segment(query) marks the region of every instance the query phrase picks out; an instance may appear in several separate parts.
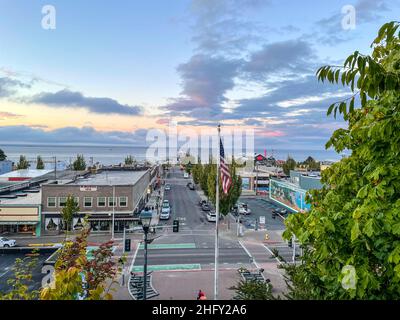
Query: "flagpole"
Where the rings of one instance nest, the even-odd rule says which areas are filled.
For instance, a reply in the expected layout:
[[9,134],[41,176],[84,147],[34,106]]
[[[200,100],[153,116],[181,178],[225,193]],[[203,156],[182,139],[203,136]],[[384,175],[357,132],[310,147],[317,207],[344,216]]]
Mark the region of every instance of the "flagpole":
[[217,162],[216,183],[216,218],[215,239],[215,254],[214,287],[214,300],[218,300],[218,270],[219,250],[218,227],[219,223],[219,187],[220,165],[220,151],[221,153],[220,146],[220,125],[218,125],[218,133]]

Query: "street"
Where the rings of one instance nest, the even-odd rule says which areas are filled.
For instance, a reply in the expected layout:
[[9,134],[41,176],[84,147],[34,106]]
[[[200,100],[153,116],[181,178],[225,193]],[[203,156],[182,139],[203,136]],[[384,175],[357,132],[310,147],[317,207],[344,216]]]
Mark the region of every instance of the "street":
[[[214,255],[215,223],[207,221],[206,213],[202,211],[198,204],[200,197],[196,191],[189,189],[186,185],[191,179],[183,179],[183,171],[173,167],[168,173],[165,183],[171,185],[171,190],[165,192],[164,198],[170,201],[172,212],[171,218],[167,221],[160,221],[160,225],[168,226],[172,225],[172,221],[177,218],[181,219],[179,233],[172,233],[171,228],[161,231],[157,231],[157,235],[161,234],[162,236],[154,241],[151,245],[164,244],[169,244],[162,249],[153,249],[149,246],[148,262],[150,270],[171,270],[171,268],[176,270],[185,269],[201,269],[213,267],[214,263]],[[250,263],[249,257],[237,240],[220,239],[220,256],[219,263],[224,266],[229,266],[233,268],[237,268]],[[139,271],[143,265],[143,251],[140,247],[133,265],[133,269]],[[186,244],[186,248],[182,248],[182,244]]]

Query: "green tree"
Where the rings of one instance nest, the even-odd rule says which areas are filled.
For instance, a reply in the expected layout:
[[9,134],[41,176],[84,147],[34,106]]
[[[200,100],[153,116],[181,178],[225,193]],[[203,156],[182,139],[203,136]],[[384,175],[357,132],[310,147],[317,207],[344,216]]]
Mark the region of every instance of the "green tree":
[[245,280],[241,279],[236,286],[229,287],[230,290],[234,290],[235,294],[233,298],[235,300],[276,300],[272,293],[272,284],[268,283],[258,280]]
[[136,160],[133,156],[129,155],[125,158],[124,163],[125,161],[125,165],[132,165],[136,164]]
[[44,163],[41,157],[42,156],[38,156],[37,158],[37,162],[36,169],[40,169],[38,170],[44,169]]
[[83,155],[77,155],[77,157],[75,161],[73,163],[73,170],[78,171],[82,171],[86,169],[86,163],[84,158]]
[[[288,239],[294,234],[307,249],[301,264],[295,271],[293,277],[295,285],[302,278],[303,293],[307,292],[307,299],[391,299],[396,300],[400,298],[400,166],[398,155],[400,148],[400,37],[398,21],[384,24],[372,45],[373,51],[371,55],[363,55],[356,51],[345,60],[343,67],[327,66],[320,68],[317,72],[318,80],[349,85],[354,94],[351,98],[331,105],[328,109],[328,114],[339,112],[348,124],[348,128],[337,129],[325,146],[332,147],[339,153],[346,149],[351,151],[351,155],[342,159],[323,172],[321,181],[325,184],[321,190],[314,190],[306,197],[311,206],[309,213],[291,215],[286,221],[287,229],[283,235]],[[360,106],[355,108],[355,98],[360,95]],[[297,288],[290,289],[296,292]]]
[[67,234],[70,229],[71,231],[71,226],[73,221],[73,217],[79,212],[79,206],[78,204],[72,196],[68,196],[66,202],[65,206],[62,208],[61,212],[61,216],[65,225],[66,230]]
[[35,290],[30,290],[29,287],[33,282],[32,277],[32,273],[33,269],[37,267],[38,263],[37,253],[33,250],[31,254],[22,259],[18,258],[15,260],[15,264],[12,268],[13,276],[7,280],[7,284],[10,289],[7,293],[0,293],[0,300],[33,300],[38,299],[39,291]]
[[320,163],[316,161],[315,160],[313,157],[309,156],[302,164],[303,165],[307,168],[307,170],[315,171],[319,171],[320,169]]
[[17,165],[17,169],[28,169],[30,165],[29,164],[29,163],[24,155],[21,155],[19,161]]
[[6,155],[2,149],[0,149],[0,161],[2,161],[6,160],[7,156]]
[[286,161],[283,165],[283,170],[286,175],[288,175],[290,174],[290,170],[294,170],[295,169],[297,164],[295,160],[289,156],[288,157]]

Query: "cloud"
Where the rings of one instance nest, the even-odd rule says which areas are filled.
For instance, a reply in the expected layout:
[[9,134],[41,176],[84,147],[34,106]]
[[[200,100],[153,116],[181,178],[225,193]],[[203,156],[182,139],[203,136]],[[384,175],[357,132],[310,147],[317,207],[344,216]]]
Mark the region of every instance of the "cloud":
[[9,77],[1,77],[0,80],[0,98],[5,98],[10,97],[16,94],[17,90],[20,88],[28,88],[31,86],[18,80],[13,79]]
[[221,57],[212,57],[208,55],[200,54],[194,56],[186,63],[179,65],[177,70],[182,80],[182,85],[183,89],[179,98],[171,99],[171,103],[162,108],[171,111],[173,115],[186,114],[197,117],[203,117],[222,112],[221,103],[226,101],[225,94],[227,91],[233,88],[235,84],[234,79],[237,76],[238,70],[242,63],[240,60],[232,60]]
[[91,127],[85,127],[81,128],[73,127],[66,127],[58,129],[46,131],[37,126],[32,127],[20,125],[18,126],[0,126],[0,142],[7,143],[58,143],[81,144],[122,144],[145,145],[144,141],[145,141],[147,130],[141,129],[131,132],[113,131],[109,132],[99,131]]
[[262,49],[251,54],[249,61],[245,65],[243,69],[253,80],[262,80],[278,73],[282,76],[282,74],[287,74],[312,72],[314,68],[313,64],[309,61],[315,61],[316,57],[310,44],[302,40],[298,39],[299,40],[290,40],[272,43],[264,45]]
[[0,111],[0,120],[2,120],[18,118],[24,117],[23,115],[15,114],[16,113],[4,112]]
[[50,107],[63,107],[76,109],[79,108],[83,108],[93,113],[104,114],[140,115],[142,113],[142,109],[137,106],[123,105],[114,99],[103,97],[85,97],[82,93],[65,89],[54,93],[47,92],[39,93],[26,101],[30,103],[34,103],[43,104]]

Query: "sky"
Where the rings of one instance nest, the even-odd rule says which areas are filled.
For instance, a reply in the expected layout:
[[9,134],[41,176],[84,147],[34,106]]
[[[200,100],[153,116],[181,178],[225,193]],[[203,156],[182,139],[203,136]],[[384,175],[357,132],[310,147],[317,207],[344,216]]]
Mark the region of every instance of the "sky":
[[[0,0],[0,143],[72,143],[144,145],[147,133],[152,129],[166,129],[170,123],[177,123],[179,129],[189,128],[202,132],[214,132],[218,123],[225,129],[254,130],[257,147],[272,148],[322,150],[335,129],[346,126],[342,119],[335,119],[326,115],[327,106],[350,95],[348,88],[318,82],[314,74],[321,65],[342,64],[346,57],[356,50],[366,54],[371,52],[370,45],[383,23],[398,19],[400,12],[400,0],[332,0],[328,1],[306,0],[116,0],[112,1],[22,0]],[[351,5],[355,10],[355,28],[344,28],[341,23],[346,15],[342,8]],[[55,29],[43,29],[43,21],[48,23],[49,11],[42,11],[47,4],[55,9]]]

